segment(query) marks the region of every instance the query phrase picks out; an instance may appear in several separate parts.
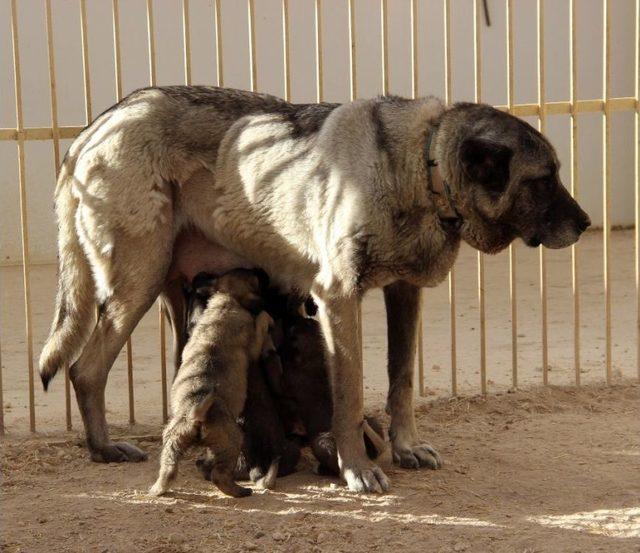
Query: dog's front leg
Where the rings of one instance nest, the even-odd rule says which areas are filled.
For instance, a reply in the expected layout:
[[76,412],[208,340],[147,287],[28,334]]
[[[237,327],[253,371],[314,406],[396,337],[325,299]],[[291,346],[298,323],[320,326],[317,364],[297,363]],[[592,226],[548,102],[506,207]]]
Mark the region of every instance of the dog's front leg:
[[436,469],[443,465],[440,456],[430,445],[421,441],[418,436],[415,423],[413,403],[413,389],[414,367],[421,289],[410,284],[401,281],[384,287],[384,293],[387,316],[389,390],[387,404],[387,411],[391,418],[389,433],[392,444],[394,461],[399,463],[403,468],[417,468],[423,466]]
[[357,312],[359,300],[356,296],[346,298],[325,297],[321,294],[316,297],[319,307],[320,320],[326,343],[331,374],[333,398],[333,431],[336,441],[341,472],[350,490],[361,492],[380,492],[389,490],[389,481],[383,471],[369,459],[366,453],[363,436],[363,387],[357,324]]

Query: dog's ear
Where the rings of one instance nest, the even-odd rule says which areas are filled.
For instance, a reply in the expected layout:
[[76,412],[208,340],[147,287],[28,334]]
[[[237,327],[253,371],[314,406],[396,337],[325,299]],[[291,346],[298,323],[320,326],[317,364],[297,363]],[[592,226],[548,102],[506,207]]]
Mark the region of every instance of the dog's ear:
[[469,180],[480,184],[489,190],[495,192],[502,192],[508,184],[509,176],[509,166],[513,153],[510,148],[494,141],[480,138],[469,138],[463,141],[460,150],[460,156],[465,174]]

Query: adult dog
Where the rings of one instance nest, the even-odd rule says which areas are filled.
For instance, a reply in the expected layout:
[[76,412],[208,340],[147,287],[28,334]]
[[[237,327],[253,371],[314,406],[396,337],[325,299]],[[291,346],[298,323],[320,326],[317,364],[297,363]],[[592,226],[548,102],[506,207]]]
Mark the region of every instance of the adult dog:
[[[404,467],[440,466],[437,452],[418,438],[413,416],[412,381],[420,287],[437,285],[444,279],[455,260],[461,239],[483,252],[497,253],[518,236],[531,246],[564,247],[574,243],[589,224],[589,218],[560,183],[556,153],[548,141],[528,124],[486,105],[460,104],[447,108],[436,98],[409,100],[390,96],[344,104],[294,105],[268,95],[208,87],[173,86],[138,90],[96,119],[73,143],[64,161],[55,194],[59,233],[59,288],[52,330],[39,361],[44,388],[57,371],[68,366],[85,426],[88,447],[94,461],[137,461],[146,456],[131,444],[110,442],[105,417],[104,390],[110,366],[138,321],[170,283],[203,270],[215,273],[238,266],[260,266],[285,289],[311,292],[318,306],[332,374],[334,401],[333,426],[342,474],[350,489],[361,491],[388,490],[388,478],[366,455],[362,439],[363,399],[357,330],[357,307],[365,290],[384,287],[388,323],[390,436],[395,457]],[[185,255],[194,240],[201,244],[194,255]]]

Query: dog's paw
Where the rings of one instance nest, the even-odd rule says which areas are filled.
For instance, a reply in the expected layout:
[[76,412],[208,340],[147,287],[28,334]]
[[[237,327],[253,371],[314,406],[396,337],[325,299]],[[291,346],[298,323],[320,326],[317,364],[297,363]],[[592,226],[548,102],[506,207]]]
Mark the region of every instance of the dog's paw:
[[376,464],[369,464],[362,467],[346,467],[342,469],[342,474],[350,491],[361,493],[383,493],[389,491],[390,487],[390,481],[381,469]]
[[398,463],[402,468],[417,469],[421,467],[426,467],[435,470],[440,468],[444,465],[442,459],[438,452],[431,446],[425,443],[420,443],[409,445],[403,445],[393,444],[393,456],[394,462]]
[[149,495],[156,496],[161,496],[165,494],[167,490],[163,483],[159,481],[157,481],[149,490]]
[[135,446],[126,442],[112,442],[99,448],[95,448],[91,450],[91,457],[92,461],[97,462],[109,463],[114,462],[139,462],[147,460],[148,456],[146,452]]

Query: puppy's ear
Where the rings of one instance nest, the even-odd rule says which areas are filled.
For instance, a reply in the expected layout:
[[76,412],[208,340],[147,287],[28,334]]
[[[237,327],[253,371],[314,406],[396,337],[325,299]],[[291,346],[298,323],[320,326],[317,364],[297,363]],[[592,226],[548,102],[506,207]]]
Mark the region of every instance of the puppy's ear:
[[318,310],[318,306],[317,305],[311,296],[309,296],[305,301],[304,306],[305,304],[305,310],[307,314],[309,317],[313,317],[317,314]]
[[261,293],[262,292],[266,291],[270,283],[270,279],[268,275],[262,268],[257,268],[252,270],[258,279]]
[[462,144],[460,150],[460,156],[465,174],[470,181],[480,184],[489,190],[495,192],[501,192],[506,188],[509,178],[509,166],[513,153],[510,148],[494,141],[481,138],[467,138]]
[[209,297],[217,291],[217,275],[204,272],[200,272],[193,278],[191,285],[191,292],[201,297]]

